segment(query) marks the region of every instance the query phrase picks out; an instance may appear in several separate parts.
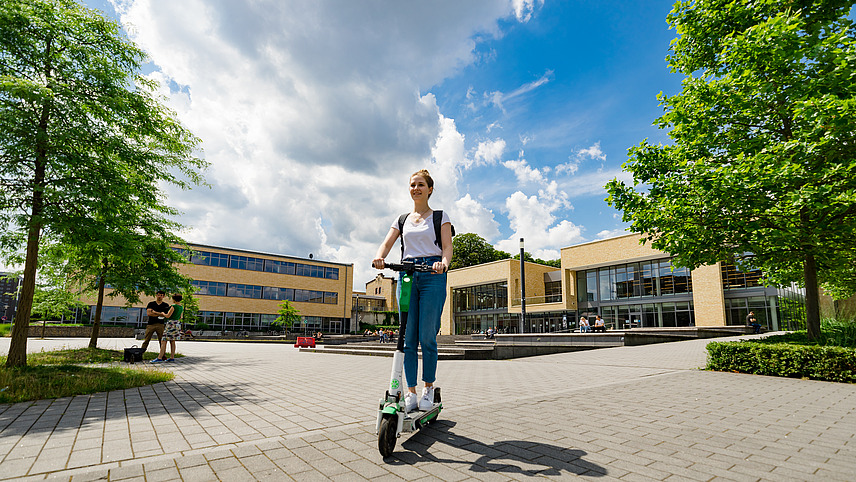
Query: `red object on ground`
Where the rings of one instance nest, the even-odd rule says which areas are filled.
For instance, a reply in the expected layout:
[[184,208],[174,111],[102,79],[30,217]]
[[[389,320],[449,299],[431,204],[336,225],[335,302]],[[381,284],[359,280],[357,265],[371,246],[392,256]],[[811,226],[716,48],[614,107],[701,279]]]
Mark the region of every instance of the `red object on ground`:
[[315,337],[297,337],[297,341],[294,346],[298,348],[301,347],[310,347],[315,348]]

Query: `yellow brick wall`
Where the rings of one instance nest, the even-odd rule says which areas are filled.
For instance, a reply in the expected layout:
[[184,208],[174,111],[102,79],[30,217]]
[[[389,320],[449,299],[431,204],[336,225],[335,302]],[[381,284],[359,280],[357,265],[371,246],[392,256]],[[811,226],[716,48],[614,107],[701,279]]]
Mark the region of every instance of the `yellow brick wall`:
[[726,326],[725,306],[720,264],[699,267],[691,272],[693,289],[693,302],[696,326]]
[[644,245],[639,243],[641,236],[636,233],[622,236],[590,242],[561,249],[562,268],[573,270],[581,270],[596,266],[600,266],[667,257],[668,255],[650,247],[650,242]]

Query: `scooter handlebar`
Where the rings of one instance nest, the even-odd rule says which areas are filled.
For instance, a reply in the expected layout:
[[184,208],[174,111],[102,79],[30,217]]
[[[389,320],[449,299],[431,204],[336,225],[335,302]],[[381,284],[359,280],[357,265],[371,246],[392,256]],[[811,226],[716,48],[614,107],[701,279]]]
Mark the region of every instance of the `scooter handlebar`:
[[412,261],[404,261],[400,264],[392,263],[384,263],[384,267],[391,270],[396,271],[403,271],[411,273],[414,272],[432,272],[434,271],[432,266],[423,264],[418,264]]

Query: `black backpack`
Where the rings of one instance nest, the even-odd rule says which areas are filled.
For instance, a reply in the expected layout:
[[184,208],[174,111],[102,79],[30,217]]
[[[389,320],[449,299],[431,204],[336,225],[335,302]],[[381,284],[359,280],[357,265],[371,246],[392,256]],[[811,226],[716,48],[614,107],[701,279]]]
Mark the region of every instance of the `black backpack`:
[[[443,214],[443,210],[435,210],[433,213],[433,222],[435,234],[435,244],[442,249],[441,232],[441,226]],[[401,215],[398,220],[399,235],[401,242],[401,257],[403,261],[404,251],[403,228],[405,222],[410,213],[409,212]],[[455,230],[453,225],[450,225],[451,229],[451,235],[455,237]]]

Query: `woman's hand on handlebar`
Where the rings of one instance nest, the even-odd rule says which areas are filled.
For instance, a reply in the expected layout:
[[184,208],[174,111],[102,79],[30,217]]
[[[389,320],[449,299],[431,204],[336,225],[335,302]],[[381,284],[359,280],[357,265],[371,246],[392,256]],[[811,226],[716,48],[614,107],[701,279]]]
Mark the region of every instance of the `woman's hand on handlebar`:
[[372,263],[372,266],[377,269],[384,269],[385,265],[385,262],[383,258],[375,258]]
[[432,267],[434,271],[434,273],[439,274],[446,273],[447,269],[446,265],[441,261],[438,261],[433,263]]

